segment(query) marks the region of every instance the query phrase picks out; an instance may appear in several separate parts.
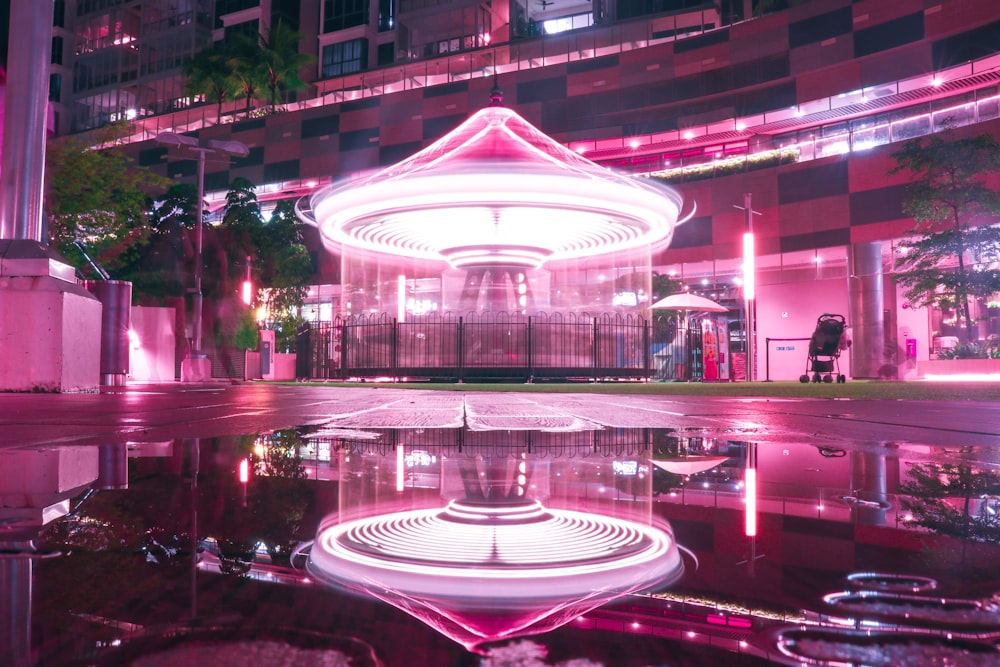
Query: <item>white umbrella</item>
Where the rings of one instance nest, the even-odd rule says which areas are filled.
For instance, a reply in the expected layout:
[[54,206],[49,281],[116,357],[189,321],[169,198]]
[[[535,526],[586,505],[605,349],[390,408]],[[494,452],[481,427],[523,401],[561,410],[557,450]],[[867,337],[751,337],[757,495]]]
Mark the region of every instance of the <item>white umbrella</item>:
[[[651,305],[651,309],[663,309],[677,311],[677,324],[678,334],[673,345],[679,345],[676,339],[680,334],[682,323],[681,313],[700,312],[726,313],[729,309],[709,299],[686,292],[681,292],[663,298]],[[685,337],[681,337],[681,344],[672,356],[676,358],[681,358],[682,353],[687,365]],[[687,328],[686,318],[684,328]]]
[[687,292],[682,292],[665,297],[651,305],[651,309],[664,309],[682,311],[718,312],[719,313],[728,312],[729,309],[709,299]]
[[725,456],[685,456],[680,458],[663,460],[653,460],[652,463],[658,467],[669,472],[680,475],[690,475],[709,470],[718,466],[729,458]]

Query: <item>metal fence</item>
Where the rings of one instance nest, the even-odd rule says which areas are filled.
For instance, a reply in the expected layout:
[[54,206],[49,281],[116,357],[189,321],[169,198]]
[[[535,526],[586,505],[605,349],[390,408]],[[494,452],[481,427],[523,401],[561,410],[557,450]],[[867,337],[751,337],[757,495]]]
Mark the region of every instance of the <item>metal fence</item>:
[[413,317],[401,322],[384,314],[341,317],[330,323],[314,323],[299,332],[300,377],[340,379],[381,377],[421,379],[445,382],[478,381],[592,381],[650,379],[652,323],[640,316],[615,314],[538,314],[527,316],[506,313],[464,314]]

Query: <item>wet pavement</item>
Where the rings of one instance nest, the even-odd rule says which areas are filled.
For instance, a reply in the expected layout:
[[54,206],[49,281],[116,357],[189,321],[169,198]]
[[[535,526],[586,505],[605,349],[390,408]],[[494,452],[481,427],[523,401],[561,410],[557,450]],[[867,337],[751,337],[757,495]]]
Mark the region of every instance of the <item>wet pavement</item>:
[[456,427],[466,421],[472,430],[515,429],[577,430],[599,427],[624,428],[670,428],[714,434],[741,434],[759,441],[777,442],[810,439],[830,444],[860,442],[909,442],[937,446],[992,446],[1000,444],[1000,403],[767,398],[693,397],[581,393],[442,392],[386,387],[289,386],[246,383],[193,385],[139,385],[98,394],[0,394],[0,447],[52,444],[112,444],[132,441],[233,435],[336,421],[348,427]]
[[619,667],[730,665],[1000,665],[1000,403],[656,396],[615,393],[557,393],[221,383],[200,385],[146,385],[82,395],[0,394],[0,620],[0,663],[20,667],[186,664],[190,662],[376,666],[581,665]]

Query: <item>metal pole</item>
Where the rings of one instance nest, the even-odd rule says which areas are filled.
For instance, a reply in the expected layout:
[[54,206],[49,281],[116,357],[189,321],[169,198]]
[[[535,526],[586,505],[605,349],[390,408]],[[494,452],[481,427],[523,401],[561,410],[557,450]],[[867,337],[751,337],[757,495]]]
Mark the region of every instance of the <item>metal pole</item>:
[[194,349],[192,355],[198,357],[202,356],[202,318],[203,298],[202,287],[203,265],[203,224],[205,165],[206,150],[200,149],[198,153],[197,182],[196,239],[194,276],[195,282],[193,304]]
[[9,4],[11,32],[23,46],[11,48],[7,62],[6,103],[3,131],[3,152],[0,185],[0,240],[28,240],[43,243],[42,220],[47,111],[48,107],[48,81],[54,4],[52,0],[15,0]]

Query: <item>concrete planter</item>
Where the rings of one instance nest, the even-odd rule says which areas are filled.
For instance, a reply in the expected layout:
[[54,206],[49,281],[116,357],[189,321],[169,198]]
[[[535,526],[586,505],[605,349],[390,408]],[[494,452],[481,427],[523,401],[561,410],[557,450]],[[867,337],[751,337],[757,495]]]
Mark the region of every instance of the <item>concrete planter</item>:
[[937,359],[918,361],[918,377],[975,374],[1000,374],[1000,359]]
[[295,380],[296,364],[296,353],[274,353],[274,380],[281,381]]

